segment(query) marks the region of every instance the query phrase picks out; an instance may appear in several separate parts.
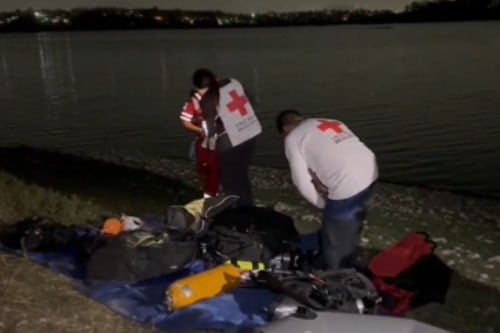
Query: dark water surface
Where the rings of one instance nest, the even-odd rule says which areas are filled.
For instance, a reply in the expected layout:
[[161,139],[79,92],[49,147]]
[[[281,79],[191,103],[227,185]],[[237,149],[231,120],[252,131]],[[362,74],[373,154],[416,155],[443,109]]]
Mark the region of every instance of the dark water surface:
[[137,151],[155,155],[185,157],[191,137],[180,128],[178,115],[189,91],[191,71],[200,66],[208,66],[223,76],[232,76],[241,80],[255,97],[256,108],[267,132],[261,139],[256,161],[262,165],[285,166],[280,139],[274,132],[273,121],[277,110],[293,107],[312,115],[335,117],[346,122],[378,155],[383,180],[422,185],[500,197],[500,22],[480,23],[417,24],[395,25],[388,29],[366,26],[307,27],[293,28],[168,31],[127,31],[0,35],[0,146],[21,144],[72,151],[116,150],[125,154]]

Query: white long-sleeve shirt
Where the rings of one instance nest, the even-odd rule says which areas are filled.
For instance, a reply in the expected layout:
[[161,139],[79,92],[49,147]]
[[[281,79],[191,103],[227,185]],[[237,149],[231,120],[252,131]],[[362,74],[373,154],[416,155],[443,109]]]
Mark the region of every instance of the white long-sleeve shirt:
[[378,169],[375,154],[344,124],[339,121],[330,119],[305,119],[285,138],[285,153],[290,165],[292,180],[304,198],[317,207],[322,209],[325,205],[325,200],[318,192],[312,182],[311,172],[315,173],[320,182],[328,188],[328,198],[334,200],[346,199],[357,194],[372,184],[378,177]]

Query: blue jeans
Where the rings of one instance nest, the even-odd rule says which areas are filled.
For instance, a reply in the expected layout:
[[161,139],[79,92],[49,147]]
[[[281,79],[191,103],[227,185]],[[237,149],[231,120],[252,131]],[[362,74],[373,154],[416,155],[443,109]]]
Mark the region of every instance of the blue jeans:
[[321,230],[319,232],[321,248],[321,255],[323,263],[327,269],[355,268],[356,263],[355,258],[356,249],[359,243],[364,220],[365,220],[367,212],[367,204],[371,196],[374,187],[374,183],[366,189],[352,197],[341,200],[327,200],[323,213]]

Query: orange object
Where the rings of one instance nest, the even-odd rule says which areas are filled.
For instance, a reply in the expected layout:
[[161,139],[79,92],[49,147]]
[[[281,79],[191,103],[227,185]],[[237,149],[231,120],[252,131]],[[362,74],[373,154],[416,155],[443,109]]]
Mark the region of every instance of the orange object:
[[122,233],[123,228],[120,220],[115,218],[108,218],[104,223],[102,228],[101,231],[102,234],[109,237],[115,237]]
[[230,264],[224,264],[207,271],[174,282],[167,290],[166,294],[168,311],[176,311],[181,310],[201,301],[213,298],[230,291],[240,286],[241,282],[241,276],[242,270]]

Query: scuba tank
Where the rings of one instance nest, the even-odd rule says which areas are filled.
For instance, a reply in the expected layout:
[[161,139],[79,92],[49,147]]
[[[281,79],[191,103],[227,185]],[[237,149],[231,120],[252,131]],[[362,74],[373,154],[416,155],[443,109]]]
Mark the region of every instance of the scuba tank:
[[223,264],[207,271],[179,280],[170,285],[166,292],[166,303],[167,311],[170,312],[181,310],[201,301],[215,297],[230,291],[240,286],[245,277],[241,269],[229,264]]

